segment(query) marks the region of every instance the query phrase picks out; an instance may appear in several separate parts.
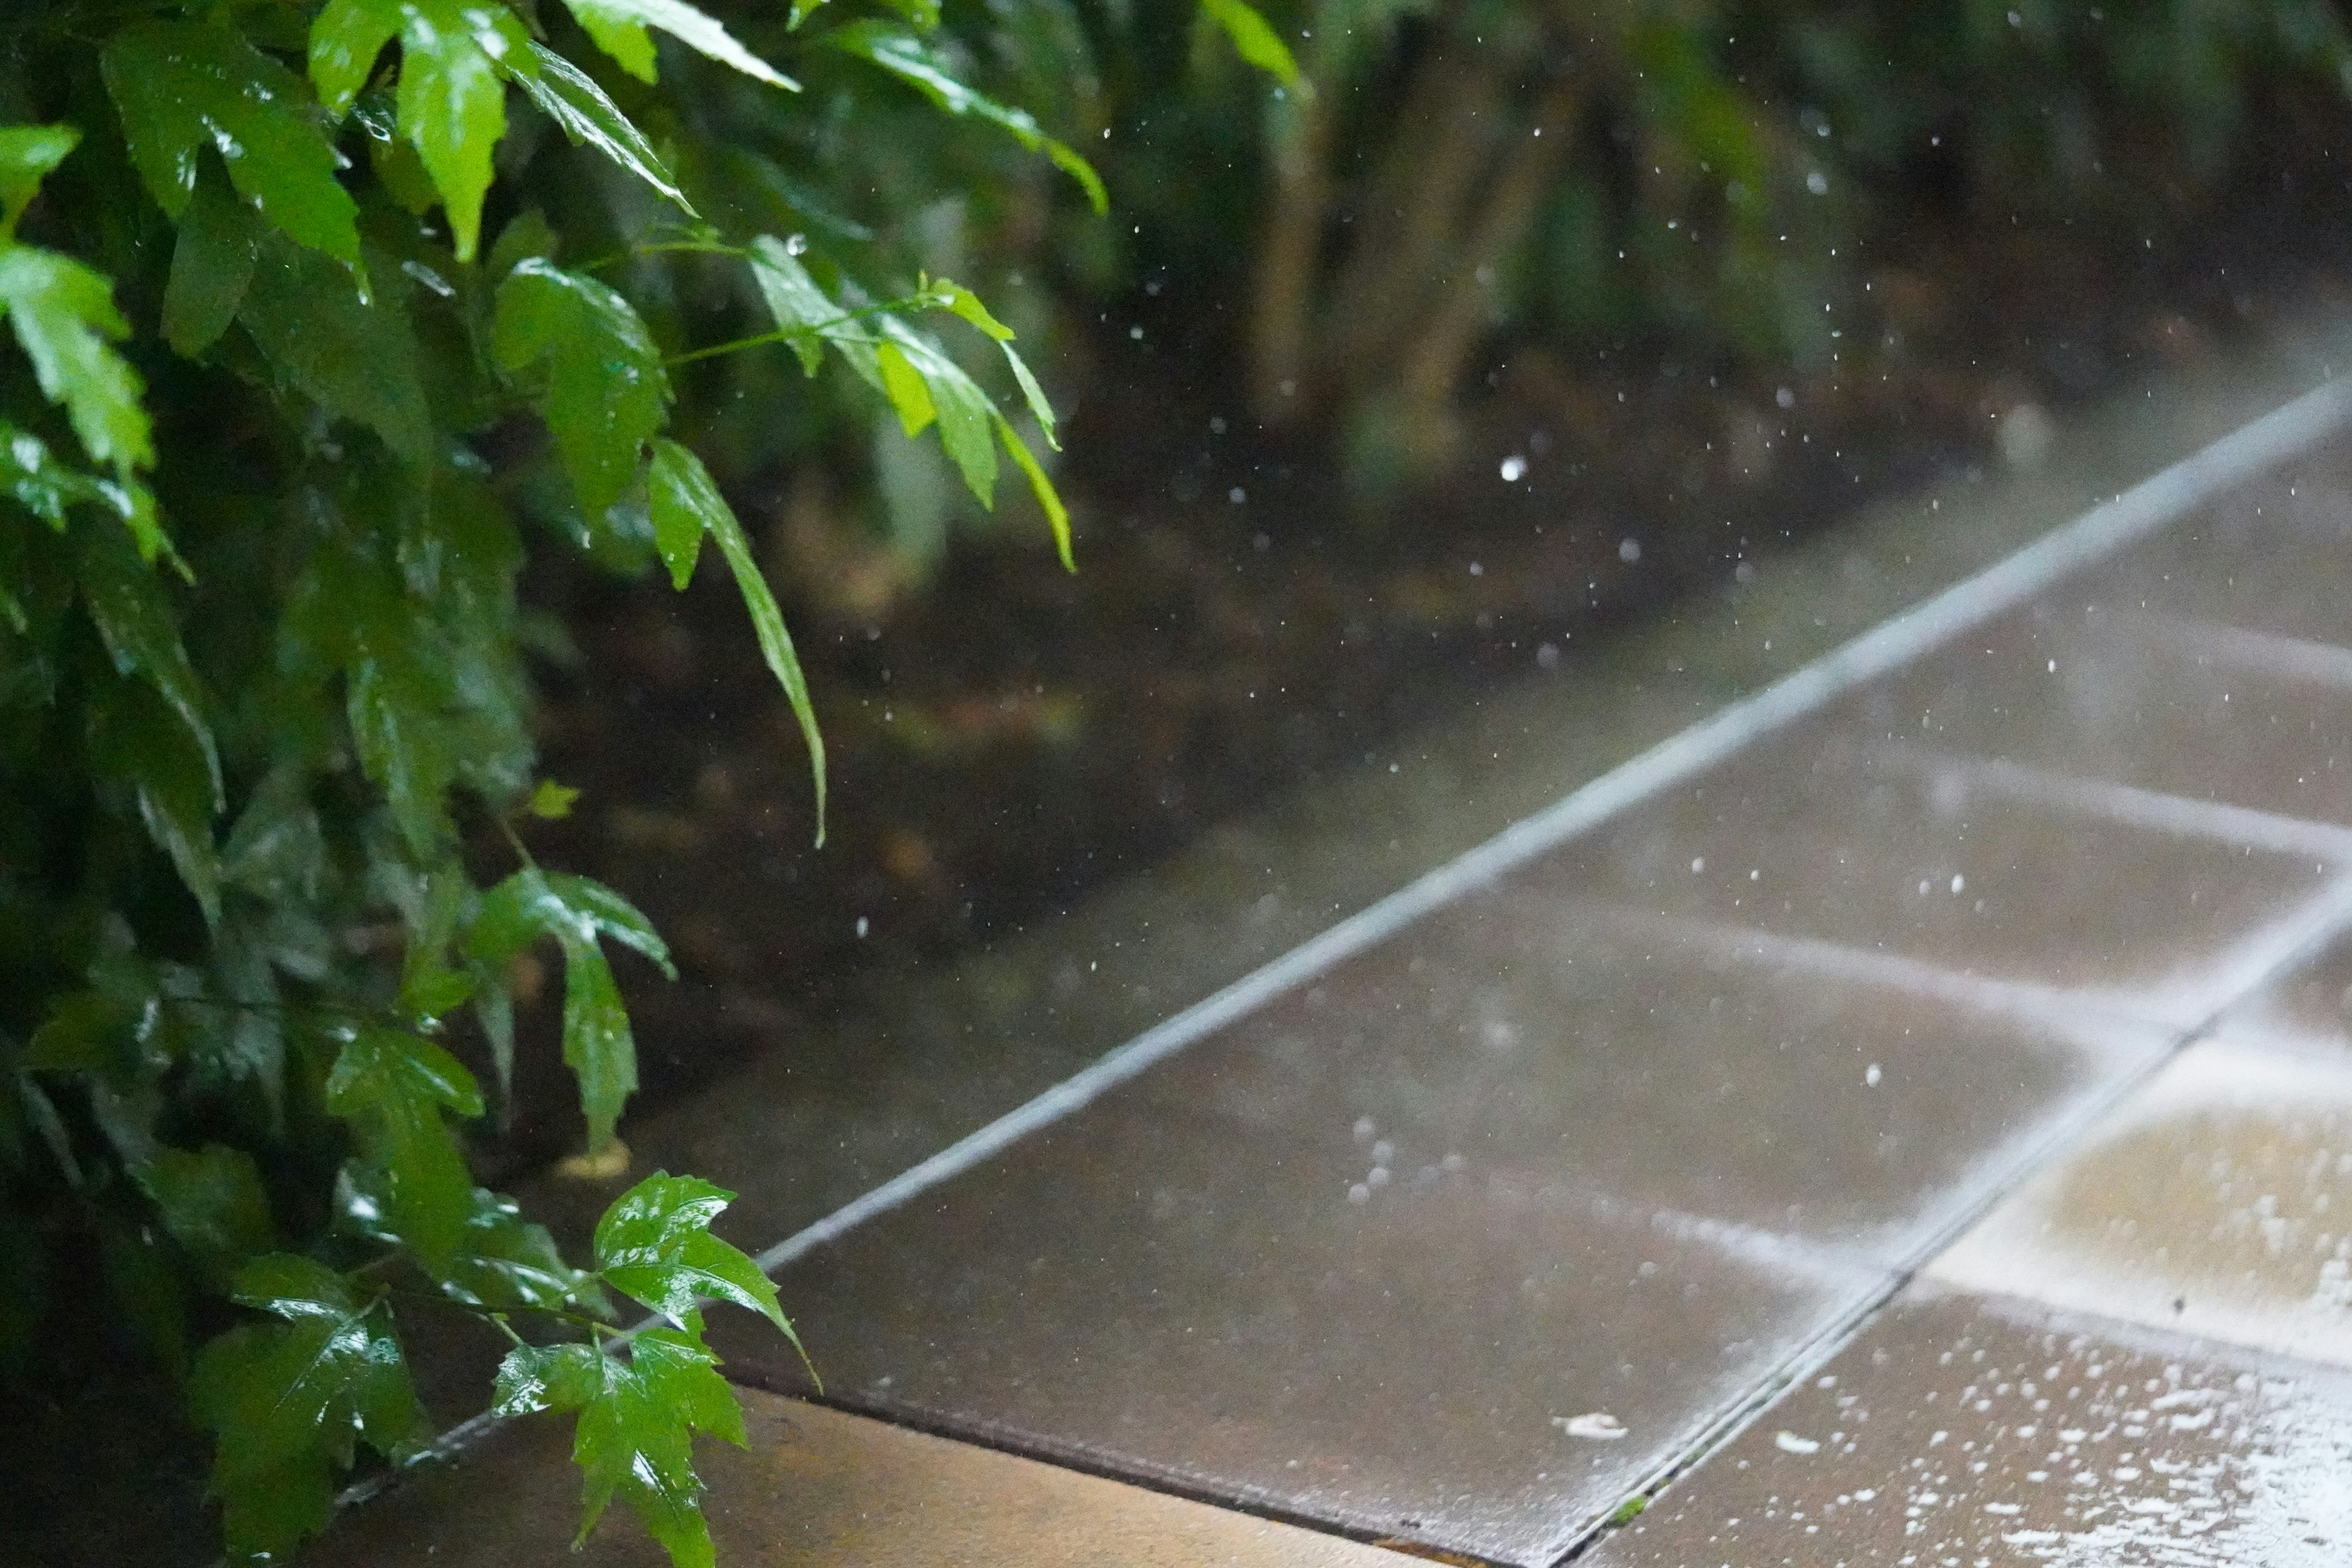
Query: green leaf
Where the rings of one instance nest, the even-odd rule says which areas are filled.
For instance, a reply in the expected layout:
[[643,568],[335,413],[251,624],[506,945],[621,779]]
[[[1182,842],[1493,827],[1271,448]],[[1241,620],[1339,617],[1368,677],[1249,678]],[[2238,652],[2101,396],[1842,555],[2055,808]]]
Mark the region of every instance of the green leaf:
[[536,106],[561,128],[573,143],[592,146],[693,216],[694,209],[647,140],[593,80],[562,56],[534,41],[531,47],[539,67],[535,72],[519,74],[515,79]]
[[1202,12],[1225,34],[1241,58],[1247,63],[1276,78],[1286,89],[1299,90],[1305,85],[1292,52],[1257,10],[1244,0],[1200,0]]
[[712,535],[729,565],[753,623],[765,662],[782,688],[809,751],[814,790],[815,841],[821,847],[825,838],[827,789],[824,743],[807,682],[780,609],[739,522],[698,458],[677,443],[657,440],[649,484],[658,540],[666,528],[673,540],[688,527],[689,517]]
[[436,693],[412,659],[396,648],[356,658],[347,672],[347,718],[362,771],[384,791],[394,816],[411,849],[421,856],[429,854],[446,828],[445,796],[458,770],[450,730],[436,710]]
[[152,195],[175,219],[186,210],[197,189],[200,151],[207,145],[217,152],[237,193],[294,241],[358,268],[357,205],[335,177],[342,161],[310,113],[309,95],[294,74],[256,49],[234,28],[205,22],[137,23],[116,33],[100,56],[103,74],[120,113],[131,159]]
[[218,857],[210,825],[220,802],[211,759],[154,688],[145,682],[123,681],[95,696],[91,707],[90,763],[99,775],[123,781],[134,788],[141,816],[152,838],[164,849],[209,925],[217,924],[221,910]]
[[541,779],[534,788],[524,807],[530,814],[543,820],[561,820],[568,818],[582,792],[579,788],[565,785],[552,779]]
[[82,600],[120,675],[145,679],[163,698],[201,754],[211,810],[217,811],[225,805],[220,764],[205,711],[206,705],[161,583],[125,552],[115,539],[100,535],[87,542],[81,559]]
[[184,357],[195,358],[220,338],[234,320],[251,280],[257,258],[258,223],[247,208],[232,199],[215,177],[199,179],[196,191],[182,215],[163,304],[163,329],[168,343]]
[[593,1242],[599,1273],[609,1285],[676,1324],[690,1324],[705,1299],[728,1301],[762,1314],[789,1337],[793,1333],[779,1305],[775,1287],[748,1255],[709,1233],[709,1225],[732,1201],[733,1194],[698,1179],[656,1172],[614,1200],[598,1223]]
[[496,1309],[528,1307],[563,1308],[583,1306],[601,1312],[608,1308],[593,1275],[567,1265],[545,1226],[523,1220],[514,1201],[482,1189],[476,1189],[474,1208],[457,1252],[442,1284],[445,1291],[458,1300]]
[[937,409],[925,379],[898,345],[884,342],[877,351],[884,390],[898,418],[903,434],[911,438],[919,436],[937,419]]
[[193,1151],[162,1145],[150,1163],[133,1173],[156,1207],[164,1230],[199,1259],[225,1275],[250,1258],[268,1252],[276,1245],[275,1229],[257,1167],[246,1152],[215,1143]]
[[752,242],[751,262],[754,277],[779,330],[795,331],[790,342],[806,374],[814,376],[822,363],[824,342],[831,342],[863,379],[878,388],[881,384],[873,336],[862,322],[844,319],[847,313],[818,286],[786,243],[771,236],[760,236]]
[[134,1226],[110,1215],[100,1222],[100,1258],[109,1295],[119,1316],[131,1327],[174,1381],[184,1377],[188,1370],[188,1303],[186,1288],[159,1240],[142,1226]]
[[678,1568],[712,1568],[713,1552],[699,1504],[702,1485],[692,1468],[691,1436],[699,1430],[745,1447],[740,1405],[698,1333],[655,1328],[635,1337],[628,1362],[591,1346],[520,1347],[509,1352],[497,1377],[497,1413],[509,1415],[541,1411],[578,1410],[572,1455],[583,1476],[583,1541],[615,1497],[634,1510]]
[[799,91],[798,85],[744,47],[715,19],[682,0],[564,0],[569,9],[594,42],[631,74],[650,84],[657,79],[655,53],[646,27],[663,30],[699,53],[763,82],[787,90]]
[[295,388],[337,416],[368,426],[404,460],[420,466],[431,461],[436,447],[431,415],[424,392],[417,348],[407,314],[387,297],[362,298],[347,272],[316,253],[292,246],[274,235],[267,237],[236,316],[271,366]]
[[593,943],[565,942],[565,994],[562,1026],[563,1059],[578,1079],[590,1152],[601,1151],[611,1142],[619,1115],[638,1085],[634,1039],[625,1006],[603,952]]
[[0,246],[0,313],[8,316],[45,395],[65,406],[77,437],[92,459],[113,467],[125,479],[132,468],[152,466],[154,457],[148,418],[141,402],[143,384],[134,370],[107,342],[126,336],[130,329],[112,303],[110,283],[104,276],[62,255],[24,245]]
[[1055,415],[1034,374],[1023,358],[1007,342],[1000,345],[1028,405],[1050,447],[1059,450]]
[[1049,477],[1010,422],[998,416],[997,433],[1024,476],[1046,517],[1061,563],[1066,571],[1076,571],[1068,511]]
[[1043,153],[1080,185],[1097,216],[1108,213],[1108,195],[1101,180],[1089,163],[1065,143],[1045,134],[1028,112],[996,102],[957,80],[918,37],[870,18],[841,27],[826,35],[824,42],[868,62],[915,89],[946,114],[980,120],[1006,131],[1027,150]]
[[946,279],[929,280],[928,290],[941,301],[943,307],[999,342],[1010,342],[1016,334],[992,315],[982,300],[969,289]]
[[283,1320],[283,1323],[240,1325],[209,1342],[197,1359],[190,1390],[193,1408],[217,1438],[209,1491],[224,1502],[226,1532],[231,1552],[278,1559],[324,1525],[331,1512],[332,1471],[351,1463],[359,1440],[392,1458],[406,1458],[429,1433],[390,1315],[380,1300],[362,1297],[344,1277],[307,1258],[277,1253],[253,1260],[235,1277],[235,1300]]
[[533,257],[519,263],[499,289],[493,335],[498,358],[513,372],[544,361],[548,383],[541,405],[583,510],[591,524],[601,519],[635,479],[644,444],[661,426],[670,392],[658,351],[635,311],[614,289]]
[[401,0],[330,0],[311,24],[309,40],[309,74],[320,100],[331,114],[338,118],[347,114],[373,71],[375,59],[402,29],[405,11]]
[[120,487],[59,463],[40,437],[0,419],[0,489],[32,513],[61,531],[67,521],[68,508],[74,504],[93,503],[119,511]]
[[0,127],[0,241],[5,241],[12,233],[22,213],[37,194],[40,184],[78,145],[81,133],[70,125]]
[[506,74],[530,68],[530,37],[505,5],[477,4],[472,0],[403,0],[403,59],[396,94],[400,132],[415,146],[443,198],[458,261],[471,261],[476,254],[483,199],[492,181],[492,155],[505,131],[504,82]]
[[887,384],[910,437],[923,426],[908,419],[908,405],[901,401],[889,366],[894,351],[920,379],[931,408],[936,410],[942,446],[957,465],[966,483],[983,506],[992,506],[998,467],[992,427],[997,413],[987,393],[934,342],[894,316],[880,317],[880,329],[887,341],[882,355]]
[[473,1211],[473,1184],[443,1114],[445,1109],[470,1118],[483,1111],[479,1091],[469,1073],[443,1047],[411,1033],[370,1027],[358,1032],[340,1051],[324,1088],[328,1110],[352,1123],[384,1173],[384,1207],[388,1224],[436,1278],[446,1273]]

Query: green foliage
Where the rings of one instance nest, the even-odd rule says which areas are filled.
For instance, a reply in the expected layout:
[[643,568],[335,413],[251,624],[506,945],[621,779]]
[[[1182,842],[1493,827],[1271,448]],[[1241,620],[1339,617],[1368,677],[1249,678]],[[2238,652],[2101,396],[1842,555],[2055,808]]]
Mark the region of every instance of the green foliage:
[[[47,1334],[101,1286],[121,1329],[151,1352],[215,1446],[210,1485],[232,1560],[277,1561],[321,1524],[353,1472],[407,1461],[430,1443],[404,1331],[423,1299],[494,1321],[515,1340],[496,1387],[501,1410],[575,1412],[588,1520],[623,1500],[681,1563],[710,1561],[690,1451],[696,1432],[741,1441],[740,1417],[701,1335],[706,1303],[740,1306],[793,1334],[771,1281],[708,1228],[729,1195],[691,1177],[651,1176],[612,1204],[582,1268],[509,1200],[476,1184],[477,1125],[513,1092],[518,980],[550,945],[564,967],[561,1032],[593,1152],[609,1152],[639,1071],[615,952],[669,973],[662,938],[611,889],[533,862],[514,826],[568,812],[577,793],[538,773],[516,580],[533,552],[571,551],[619,573],[663,566],[682,588],[713,542],[807,742],[814,784],[806,828],[822,842],[825,776],[816,703],[730,490],[753,449],[790,460],[882,418],[926,434],[984,509],[1009,455],[1070,561],[1069,519],[1030,439],[1055,440],[1054,412],[1006,322],[1041,323],[1034,302],[1000,313],[911,245],[911,213],[1058,202],[1082,225],[1107,199],[1094,167],[995,85],[1053,88],[1042,7],[1008,6],[1001,51],[924,3],[802,5],[731,26],[680,0],[249,0],[231,5],[43,0],[0,43],[0,1376],[38,1377]],[[1215,22],[1270,70],[1278,58],[1245,6],[1220,0]],[[609,1321],[619,1301],[656,1315],[633,1334]]]

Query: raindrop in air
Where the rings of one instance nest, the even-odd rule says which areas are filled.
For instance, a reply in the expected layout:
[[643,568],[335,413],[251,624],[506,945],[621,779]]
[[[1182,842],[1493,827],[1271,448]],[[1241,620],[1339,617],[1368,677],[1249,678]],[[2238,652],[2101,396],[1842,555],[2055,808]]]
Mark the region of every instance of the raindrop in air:
[[1528,470],[1528,461],[1524,457],[1514,455],[1504,458],[1499,465],[1499,475],[1506,483],[1516,483],[1523,478]]

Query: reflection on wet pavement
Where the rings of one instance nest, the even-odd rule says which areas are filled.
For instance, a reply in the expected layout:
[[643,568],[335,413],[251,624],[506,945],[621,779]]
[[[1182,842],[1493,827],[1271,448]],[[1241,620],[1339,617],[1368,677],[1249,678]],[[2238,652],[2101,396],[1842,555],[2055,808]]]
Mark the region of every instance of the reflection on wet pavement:
[[1900,1299],[1855,1340],[1641,1514],[1577,1561],[1599,1568],[1883,1564],[1886,1566],[2059,1564],[2070,1568],[2335,1568],[2352,1556],[2352,1378],[1998,1298],[1977,1298],[1927,1287]]

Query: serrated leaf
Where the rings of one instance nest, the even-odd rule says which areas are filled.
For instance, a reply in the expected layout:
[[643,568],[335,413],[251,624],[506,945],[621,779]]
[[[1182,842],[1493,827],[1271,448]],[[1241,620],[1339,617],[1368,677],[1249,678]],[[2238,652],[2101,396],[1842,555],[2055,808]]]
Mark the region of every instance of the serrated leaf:
[[484,895],[467,932],[467,952],[478,963],[500,964],[520,952],[540,936],[552,937],[561,943],[587,942],[608,937],[642,952],[674,980],[677,973],[665,943],[645,916],[617,892],[588,878],[527,868],[509,876]]
[[276,1246],[275,1229],[258,1169],[246,1152],[215,1143],[194,1151],[160,1145],[152,1160],[133,1174],[156,1206],[164,1231],[210,1268],[226,1272]]
[[257,256],[258,221],[212,178],[203,178],[181,217],[163,305],[163,328],[167,342],[184,357],[195,358],[216,341],[233,321],[253,276]]
[[584,515],[593,526],[636,479],[643,446],[662,425],[670,391],[658,351],[636,312],[614,289],[533,257],[519,263],[499,289],[492,340],[500,361],[514,372],[544,362],[548,386],[540,405]]
[[110,279],[71,258],[27,245],[0,245],[0,314],[8,318],[46,397],[64,406],[79,440],[93,460],[111,466],[126,481],[131,469],[152,466],[154,457],[140,376],[107,342],[128,335],[129,326],[113,306]]
[[798,331],[789,342],[807,374],[814,376],[822,363],[824,343],[831,342],[864,381],[879,388],[881,384],[872,333],[860,322],[843,320],[846,313],[816,283],[785,243],[771,236],[760,236],[752,242],[751,260],[754,279],[779,330]]
[[793,1332],[778,1303],[775,1287],[749,1256],[709,1233],[709,1223],[731,1203],[734,1194],[699,1179],[656,1172],[614,1201],[595,1228],[594,1247],[599,1273],[610,1285],[676,1324],[688,1324],[704,1299],[729,1301],[761,1313],[789,1335]]
[[1304,82],[1291,50],[1255,8],[1242,0],[1200,0],[1202,13],[1227,36],[1238,55],[1247,63],[1276,78],[1286,89],[1298,90]]
[[1000,416],[997,421],[998,435],[1029,482],[1034,494],[1046,516],[1060,562],[1066,570],[1076,572],[1072,537],[1068,511],[1049,477],[1013,426]]
[[446,1109],[469,1118],[482,1113],[482,1100],[472,1076],[446,1049],[417,1036],[382,1027],[359,1031],[340,1051],[324,1088],[328,1110],[353,1124],[384,1173],[384,1209],[390,1225],[436,1278],[446,1272],[473,1210],[473,1183],[443,1114]]
[[[899,403],[898,386],[891,381],[890,358],[895,352],[919,378],[929,405],[937,414],[941,442],[970,489],[984,506],[992,506],[998,468],[992,427],[997,414],[992,399],[966,372],[932,342],[893,316],[880,317],[880,330],[887,341],[883,359],[886,383],[896,404]],[[902,422],[910,437],[923,426],[908,422],[906,404],[899,404]]]
[[119,487],[60,463],[38,437],[0,419],[0,486],[11,499],[57,529],[64,528],[69,506],[92,502],[118,511]]
[[260,246],[261,264],[253,274],[236,316],[269,363],[292,386],[336,416],[369,426],[398,457],[419,467],[432,460],[435,444],[431,415],[423,388],[417,346],[407,314],[385,298],[362,299],[346,271],[319,255],[269,235]]
[[647,26],[664,31],[696,51],[755,79],[786,90],[799,91],[798,85],[743,47],[714,18],[681,0],[564,0],[567,6],[593,41],[631,74],[648,83],[656,81],[656,65]]
[[415,146],[443,197],[457,260],[467,263],[476,256],[482,203],[492,180],[492,155],[505,131],[504,85],[507,75],[533,68],[529,35],[506,5],[475,4],[466,0],[403,0],[403,58],[396,93],[400,132]]
[[208,146],[218,153],[237,193],[294,241],[358,268],[357,205],[335,176],[342,160],[310,115],[309,96],[292,72],[256,49],[234,28],[205,22],[137,23],[116,33],[101,53],[101,68],[121,118],[133,164],[155,200],[175,219],[186,210],[198,187],[199,153]]
[[714,1370],[717,1360],[695,1333],[654,1328],[635,1337],[628,1362],[589,1346],[521,1347],[509,1352],[497,1378],[499,1414],[517,1415],[541,1411],[578,1411],[572,1456],[583,1477],[583,1541],[615,1497],[633,1510],[678,1568],[711,1568],[712,1548],[698,1504],[702,1487],[692,1468],[692,1436],[702,1430],[742,1447],[746,1441],[736,1395]]
[[650,143],[596,83],[564,57],[535,42],[531,46],[539,68],[515,79],[536,106],[561,128],[573,143],[592,146],[692,216],[698,215]]
[[44,178],[78,146],[81,132],[69,125],[0,126],[0,242],[11,235],[24,210],[35,197]]
[[384,791],[394,819],[411,849],[421,856],[430,854],[446,829],[446,793],[457,775],[458,760],[451,746],[452,734],[435,710],[436,692],[410,658],[394,648],[356,658],[347,670],[347,719],[363,773]]
[[870,18],[840,27],[826,35],[824,42],[868,62],[913,88],[946,113],[980,120],[1007,132],[1027,150],[1043,153],[1080,185],[1097,216],[1108,213],[1108,195],[1099,176],[1087,161],[1065,143],[1045,133],[1029,112],[997,102],[958,80],[918,37]]
[[237,1301],[284,1320],[282,1323],[241,1325],[213,1340],[198,1356],[191,1384],[191,1405],[217,1438],[209,1489],[225,1506],[227,1543],[233,1552],[281,1556],[324,1523],[331,1510],[332,1467],[350,1463],[359,1440],[395,1459],[415,1450],[428,1432],[390,1315],[380,1301],[359,1295],[345,1278],[307,1258],[280,1254],[257,1258],[237,1272],[234,1291]]
[[578,1079],[590,1152],[601,1151],[611,1142],[618,1117],[638,1085],[635,1045],[627,1012],[605,957],[593,943],[575,941],[565,942],[565,994],[562,1025],[563,1058]]
[[201,754],[211,809],[217,811],[224,804],[220,764],[205,711],[206,705],[163,589],[153,574],[131,559],[115,538],[98,536],[88,541],[80,557],[82,600],[119,674],[150,682],[169,706]]
[[579,788],[563,784],[552,779],[541,779],[534,787],[524,807],[530,814],[543,820],[562,820],[568,818],[582,793]]
[[[807,681],[781,611],[738,521],[698,459],[687,447],[665,439],[656,442],[651,487],[656,507],[670,512],[667,526],[675,532],[683,530],[689,515],[712,535],[729,565],[755,628],[765,662],[784,691],[809,752],[814,788],[815,841],[821,847],[825,838],[827,787],[824,743]],[[656,529],[663,527],[662,511],[656,511]]]
[[339,118],[348,113],[373,70],[375,60],[402,29],[404,9],[400,0],[330,0],[311,24],[309,38],[309,73],[316,91],[330,113]]
[[158,846],[163,848],[210,926],[220,917],[220,873],[210,822],[219,803],[208,756],[153,687],[142,681],[122,681],[103,692],[91,705],[90,763],[100,776],[121,781],[133,787],[142,819]]
[[458,1250],[443,1282],[443,1289],[457,1300],[494,1309],[522,1307],[567,1308],[580,1305],[600,1313],[609,1309],[592,1275],[565,1263],[546,1226],[524,1220],[513,1201],[483,1189],[476,1189],[475,1205]]

